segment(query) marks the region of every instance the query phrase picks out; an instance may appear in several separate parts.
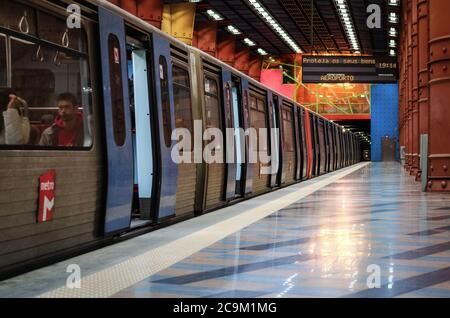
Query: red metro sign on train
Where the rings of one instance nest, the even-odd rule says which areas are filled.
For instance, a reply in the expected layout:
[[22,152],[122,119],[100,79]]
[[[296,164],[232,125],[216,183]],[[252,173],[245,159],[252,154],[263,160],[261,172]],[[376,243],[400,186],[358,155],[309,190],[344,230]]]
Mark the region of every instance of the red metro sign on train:
[[39,206],[37,222],[40,223],[52,220],[53,218],[54,207],[55,197],[55,185],[56,173],[54,170],[50,170],[40,176],[39,181]]

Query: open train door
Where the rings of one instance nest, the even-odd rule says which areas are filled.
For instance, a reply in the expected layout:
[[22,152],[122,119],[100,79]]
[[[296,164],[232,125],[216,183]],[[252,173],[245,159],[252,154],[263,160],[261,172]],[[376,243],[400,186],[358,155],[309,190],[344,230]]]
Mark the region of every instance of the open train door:
[[133,193],[133,158],[130,113],[128,109],[129,96],[127,78],[127,67],[125,43],[125,28],[123,19],[99,6],[99,23],[100,49],[102,65],[102,71],[105,127],[107,175],[106,211],[104,223],[104,233],[111,235],[129,228],[131,219],[131,208]]
[[170,47],[170,43],[156,34],[152,35],[153,44],[154,82],[155,92],[157,125],[156,130],[159,148],[156,164],[156,180],[157,184],[156,189],[157,193],[154,202],[154,211],[158,211],[157,219],[167,218],[175,215],[177,186],[178,182],[178,166],[171,156],[172,148],[176,142],[171,140],[172,132],[175,128],[175,111],[173,91],[172,66],[172,61]]
[[227,129],[234,129],[235,127],[232,99],[232,91],[233,85],[231,72],[223,67],[222,72],[223,107],[224,121],[224,139],[223,137],[226,164],[225,183],[225,187],[224,189],[226,201],[234,199],[236,192],[236,173],[237,169],[236,156],[235,137],[229,133],[227,133]]

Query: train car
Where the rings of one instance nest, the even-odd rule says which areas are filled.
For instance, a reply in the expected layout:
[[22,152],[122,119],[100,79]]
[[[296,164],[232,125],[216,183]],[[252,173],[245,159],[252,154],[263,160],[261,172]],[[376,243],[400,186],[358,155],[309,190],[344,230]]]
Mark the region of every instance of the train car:
[[[67,28],[67,20],[71,18],[63,1],[42,1],[0,0],[0,99],[3,112],[11,94],[15,94],[27,102],[22,105],[31,125],[27,141],[12,143],[2,138],[0,153],[0,277],[7,277],[127,237],[180,221],[347,166],[357,161],[349,159],[356,151],[351,145],[351,133],[286,97],[282,96],[226,64],[163,33],[147,23],[104,0],[78,1],[82,17],[78,28]],[[270,129],[266,139],[258,144],[258,149],[277,159],[279,168],[269,174],[264,173],[270,162],[249,162],[250,144],[246,135],[224,135],[223,148],[213,153],[222,160],[206,163],[201,154],[176,150],[186,160],[176,163],[172,157],[178,139],[173,137],[174,131],[188,131],[192,137],[191,144],[199,143],[204,149],[213,139],[201,139],[209,127],[224,133],[226,129]],[[236,144],[231,162],[226,160],[231,151],[228,147],[228,141]],[[73,125],[75,133],[65,133],[66,125]]]

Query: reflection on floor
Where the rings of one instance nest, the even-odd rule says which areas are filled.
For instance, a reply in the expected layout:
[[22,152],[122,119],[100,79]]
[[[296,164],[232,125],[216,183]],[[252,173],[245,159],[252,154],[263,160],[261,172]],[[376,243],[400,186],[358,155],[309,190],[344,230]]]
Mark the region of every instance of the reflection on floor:
[[283,209],[200,251],[164,270],[114,295],[114,297],[439,297],[450,297],[450,194],[422,194],[418,186],[402,169],[399,164],[372,164]]
[[[397,163],[373,164],[349,168],[296,185],[163,229],[0,283],[0,297],[68,296],[95,297],[211,297],[218,298],[241,297],[450,297],[450,194],[420,193],[420,187]],[[83,271],[82,289],[68,292],[64,286],[67,278],[66,267],[70,263],[79,264]]]

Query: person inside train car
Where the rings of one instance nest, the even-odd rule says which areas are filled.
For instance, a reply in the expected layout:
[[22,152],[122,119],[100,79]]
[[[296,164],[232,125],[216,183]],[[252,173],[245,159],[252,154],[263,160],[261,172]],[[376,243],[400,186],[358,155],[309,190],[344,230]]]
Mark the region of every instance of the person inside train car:
[[29,120],[24,114],[24,110],[28,108],[27,102],[23,99],[13,94],[9,94],[9,101],[6,108],[2,113],[3,119],[0,123],[0,144],[13,145],[19,145],[28,144],[30,137],[30,131],[31,129]]
[[39,145],[46,146],[55,146],[76,147],[83,146],[84,139],[83,120],[83,114],[78,109],[79,105],[76,97],[71,93],[62,93],[57,98],[58,114],[55,119],[53,125],[44,130],[39,141]]

